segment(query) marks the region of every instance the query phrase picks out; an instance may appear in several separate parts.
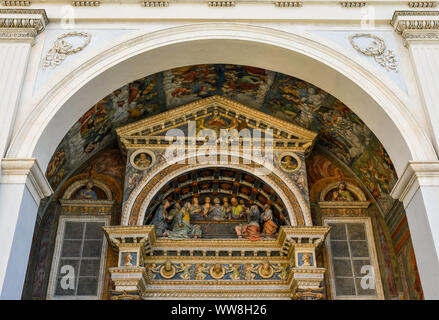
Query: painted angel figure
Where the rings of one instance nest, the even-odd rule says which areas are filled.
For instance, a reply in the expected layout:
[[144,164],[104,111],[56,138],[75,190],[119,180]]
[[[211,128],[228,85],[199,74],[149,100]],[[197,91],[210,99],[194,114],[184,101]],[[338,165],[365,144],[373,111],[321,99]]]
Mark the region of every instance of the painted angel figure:
[[230,278],[233,280],[240,280],[241,276],[241,274],[240,265],[237,265],[229,264],[226,270],[227,273],[231,273]]
[[274,268],[275,273],[279,273],[278,275],[279,279],[284,280],[286,280],[288,277],[288,264],[275,264],[277,265],[272,265],[273,269]]
[[255,278],[255,274],[257,271],[257,266],[256,268],[254,264],[245,264],[244,267],[244,276],[245,280],[252,280]]
[[201,263],[203,264],[196,264],[195,267],[194,276],[195,280],[204,280],[206,277],[206,273],[210,272],[209,271],[209,268],[205,265],[207,264]]
[[191,278],[191,269],[190,271],[191,264],[182,264],[174,266],[176,267],[176,269],[177,273],[181,272],[180,277],[181,279],[186,280],[190,280]]

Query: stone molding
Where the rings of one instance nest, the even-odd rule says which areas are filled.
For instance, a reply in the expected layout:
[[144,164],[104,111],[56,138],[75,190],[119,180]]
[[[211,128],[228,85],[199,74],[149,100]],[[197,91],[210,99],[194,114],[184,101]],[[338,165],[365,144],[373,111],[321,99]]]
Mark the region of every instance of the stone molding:
[[410,1],[408,4],[409,7],[416,8],[427,8],[436,7],[437,5],[438,4],[434,1]]
[[100,1],[72,1],[72,6],[77,7],[96,7],[100,6]]
[[355,8],[361,7],[365,7],[367,4],[367,2],[361,1],[344,1],[339,4],[343,7],[357,7]]
[[30,6],[31,4],[31,2],[30,1],[14,0],[6,0],[1,2],[1,4],[4,6],[16,6],[21,7]]
[[404,202],[405,206],[409,203],[419,188],[430,186],[439,187],[439,161],[410,161],[392,190],[391,195],[394,198]]
[[51,195],[53,191],[43,172],[38,164],[37,160],[35,158],[25,159],[19,159],[5,158],[1,160],[1,169],[0,184],[25,184],[34,198],[35,202],[39,205],[40,200]]
[[405,41],[405,45],[407,46],[414,41],[439,41],[439,11],[395,11],[391,23],[395,31],[403,37]]
[[44,31],[45,28],[48,23],[48,19],[44,9],[0,9],[0,39],[5,40],[33,41],[37,35]]

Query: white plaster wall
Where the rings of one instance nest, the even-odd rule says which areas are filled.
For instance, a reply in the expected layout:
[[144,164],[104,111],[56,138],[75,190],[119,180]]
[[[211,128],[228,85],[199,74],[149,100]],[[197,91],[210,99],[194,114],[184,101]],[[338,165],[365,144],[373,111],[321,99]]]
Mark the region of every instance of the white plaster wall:
[[31,194],[24,184],[0,184],[0,207],[1,211],[0,218],[0,237],[2,242],[2,246],[0,252],[0,288],[2,288],[0,295],[0,299],[15,299],[20,298],[25,278],[30,250],[32,243],[31,239],[34,231],[36,214],[38,208]]

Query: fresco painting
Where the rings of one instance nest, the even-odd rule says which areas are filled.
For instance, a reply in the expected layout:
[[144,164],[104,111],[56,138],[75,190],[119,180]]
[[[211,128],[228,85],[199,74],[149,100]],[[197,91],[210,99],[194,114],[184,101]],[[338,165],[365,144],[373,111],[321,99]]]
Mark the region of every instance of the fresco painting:
[[[77,165],[115,140],[114,130],[115,128],[205,97],[217,94],[225,96],[262,111],[319,133],[318,143],[351,167],[377,201],[384,211],[388,210],[393,202],[389,194],[397,179],[395,171],[388,155],[378,140],[362,121],[344,104],[324,91],[300,79],[249,66],[217,64],[213,65],[200,65],[178,68],[159,73],[136,80],[116,90],[93,106],[72,128],[58,147],[47,169],[47,177],[54,188],[75,169]],[[133,175],[131,182],[137,179]]]

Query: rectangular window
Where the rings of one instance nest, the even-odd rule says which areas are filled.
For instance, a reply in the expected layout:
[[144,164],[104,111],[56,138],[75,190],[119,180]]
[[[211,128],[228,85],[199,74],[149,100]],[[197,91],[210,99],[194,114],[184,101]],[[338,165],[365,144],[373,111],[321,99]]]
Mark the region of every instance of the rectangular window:
[[108,217],[71,217],[61,216],[59,224],[54,255],[49,283],[48,294],[48,299],[99,299],[101,296],[101,292],[105,271],[106,243],[102,227],[108,224]]
[[328,254],[328,268],[330,279],[331,291],[333,299],[379,299],[383,298],[379,269],[377,262],[375,246],[370,222],[370,218],[324,218],[324,225],[330,226],[331,230],[326,240],[326,246]]

